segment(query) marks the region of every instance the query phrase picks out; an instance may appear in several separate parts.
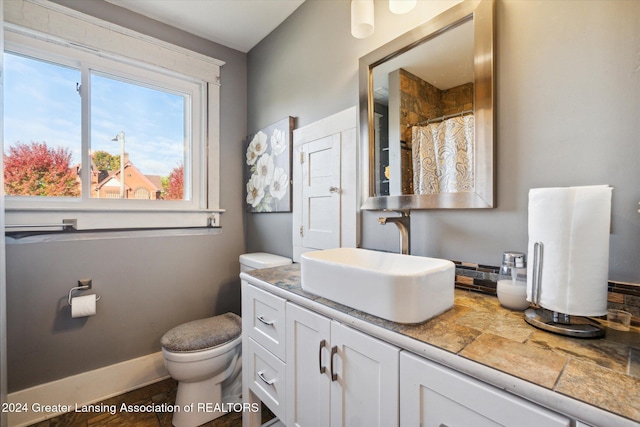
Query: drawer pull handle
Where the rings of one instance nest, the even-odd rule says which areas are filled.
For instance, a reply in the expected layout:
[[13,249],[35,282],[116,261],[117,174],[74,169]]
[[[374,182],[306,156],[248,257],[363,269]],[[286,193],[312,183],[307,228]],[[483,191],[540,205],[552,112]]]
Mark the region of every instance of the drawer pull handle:
[[257,320],[258,320],[262,323],[268,326],[272,326],[275,322],[276,321],[269,321],[265,320],[263,316],[261,315],[259,316],[257,316]]
[[443,423],[442,423],[438,426],[441,427],[449,427],[449,426]]
[[337,353],[338,349],[337,350],[337,346],[335,346],[331,348],[330,368],[331,373],[331,377],[332,381],[336,381],[338,377],[338,376],[334,371],[334,357]]
[[318,356],[319,362],[319,368],[320,374],[324,374],[326,371],[326,367],[322,365],[322,350],[326,345],[326,340],[323,339],[320,343],[319,346],[319,352]]
[[268,385],[272,385],[274,384],[276,380],[275,378],[271,380],[267,380],[265,376],[264,375],[263,371],[258,371],[257,374],[260,379],[266,384]]

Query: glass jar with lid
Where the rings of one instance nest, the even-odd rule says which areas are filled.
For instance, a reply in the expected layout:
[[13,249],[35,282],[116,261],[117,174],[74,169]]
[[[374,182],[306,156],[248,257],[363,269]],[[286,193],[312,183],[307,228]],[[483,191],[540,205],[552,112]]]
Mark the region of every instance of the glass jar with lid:
[[499,273],[497,285],[497,292],[498,298],[502,306],[514,310],[524,310],[529,307],[529,303],[526,299],[526,285],[527,281],[526,272],[526,255],[520,252],[508,251],[503,254],[501,267]]

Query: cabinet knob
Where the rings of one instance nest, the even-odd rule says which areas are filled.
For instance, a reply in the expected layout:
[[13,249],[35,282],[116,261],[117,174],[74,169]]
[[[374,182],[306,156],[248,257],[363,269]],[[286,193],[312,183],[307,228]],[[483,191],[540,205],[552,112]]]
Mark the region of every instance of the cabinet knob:
[[329,188],[329,192],[332,193],[339,193],[340,191],[340,189],[338,187],[332,186]]

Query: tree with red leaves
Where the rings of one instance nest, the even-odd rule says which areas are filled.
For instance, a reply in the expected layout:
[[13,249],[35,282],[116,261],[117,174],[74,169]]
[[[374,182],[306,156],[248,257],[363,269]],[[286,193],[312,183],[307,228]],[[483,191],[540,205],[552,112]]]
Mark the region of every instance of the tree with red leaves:
[[170,200],[183,200],[184,196],[184,166],[185,165],[181,164],[174,168],[170,174],[166,183],[165,188],[165,199]]
[[80,187],[76,177],[76,172],[70,168],[71,154],[67,147],[48,147],[46,143],[32,142],[28,144],[18,142],[13,146],[8,147],[8,151],[4,156],[4,170],[5,192],[8,195],[47,196],[57,196],[76,197],[80,195]]

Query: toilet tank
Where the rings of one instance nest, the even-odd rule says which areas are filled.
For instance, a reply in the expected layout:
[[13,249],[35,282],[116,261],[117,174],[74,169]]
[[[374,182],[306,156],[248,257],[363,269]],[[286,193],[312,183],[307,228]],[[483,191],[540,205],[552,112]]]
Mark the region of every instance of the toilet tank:
[[239,260],[241,268],[241,272],[253,270],[287,265],[292,263],[291,259],[277,255],[263,252],[257,252],[240,255]]

